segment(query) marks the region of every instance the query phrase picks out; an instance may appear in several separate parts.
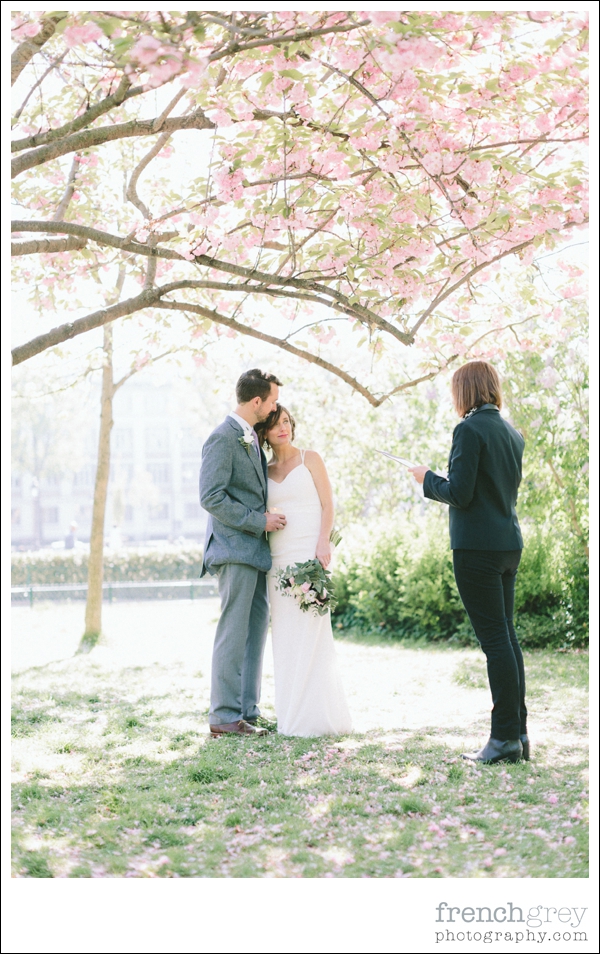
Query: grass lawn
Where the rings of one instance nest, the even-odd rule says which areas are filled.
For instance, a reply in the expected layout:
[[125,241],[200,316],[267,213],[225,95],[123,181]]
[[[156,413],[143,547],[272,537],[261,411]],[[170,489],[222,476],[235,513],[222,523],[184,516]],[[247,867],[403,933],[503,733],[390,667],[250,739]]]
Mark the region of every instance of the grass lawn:
[[[419,666],[436,670],[435,701],[425,678],[421,682],[423,725],[386,724],[339,739],[291,739],[272,734],[262,739],[208,738],[206,730],[207,677],[192,671],[190,659],[143,657],[140,665],[99,648],[87,656],[70,656],[22,668],[14,675],[13,751],[14,761],[14,876],[19,877],[378,877],[587,878],[586,711],[587,655],[539,652],[526,656],[532,724],[533,761],[512,766],[473,766],[460,758],[461,752],[485,741],[488,718],[480,714],[464,728],[442,718],[427,724],[433,702],[444,711],[444,678],[449,700],[455,693],[467,702],[487,690],[483,657],[475,651],[408,648],[389,644],[382,650],[386,673],[395,664],[399,675]],[[351,680],[350,661],[356,644],[340,639],[337,644],[344,679]],[[375,647],[359,647],[363,680],[369,664],[382,665]],[[23,633],[35,617],[20,609]],[[174,606],[159,608],[173,619]]]

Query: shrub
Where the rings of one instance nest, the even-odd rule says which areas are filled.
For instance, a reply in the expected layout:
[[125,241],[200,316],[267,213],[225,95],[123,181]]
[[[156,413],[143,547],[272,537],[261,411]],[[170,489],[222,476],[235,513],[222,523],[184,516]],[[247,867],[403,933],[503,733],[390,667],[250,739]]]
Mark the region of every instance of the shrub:
[[[200,578],[203,548],[195,546],[188,549],[175,548],[171,549],[131,548],[106,553],[104,561],[104,578],[105,582],[128,581],[135,582],[165,580],[190,580]],[[11,556],[12,586],[19,586],[31,584],[74,584],[87,582],[88,566],[88,553],[80,551],[60,552],[53,553],[16,553]]]
[[[428,537],[387,536],[378,541],[362,559],[351,558],[334,574],[338,603],[334,618],[339,628],[353,627],[368,632],[378,632],[394,638],[425,638],[432,641],[446,640],[473,645],[476,641],[454,582],[451,553],[445,540],[435,534]],[[556,648],[587,646],[587,561],[584,556],[563,550],[552,536],[534,532],[525,546],[517,579],[515,604],[516,625],[522,645],[529,648],[551,647]]]

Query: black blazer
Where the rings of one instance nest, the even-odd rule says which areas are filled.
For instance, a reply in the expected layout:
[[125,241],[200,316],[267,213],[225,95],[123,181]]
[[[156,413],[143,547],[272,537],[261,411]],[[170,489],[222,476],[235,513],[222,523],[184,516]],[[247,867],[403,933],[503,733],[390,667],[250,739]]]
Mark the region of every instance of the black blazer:
[[448,478],[443,478],[429,471],[424,475],[423,496],[449,504],[450,545],[452,549],[490,550],[503,551],[522,549],[523,541],[515,508],[518,489],[521,480],[524,439],[500,414],[495,405],[485,404],[456,425],[448,465]]

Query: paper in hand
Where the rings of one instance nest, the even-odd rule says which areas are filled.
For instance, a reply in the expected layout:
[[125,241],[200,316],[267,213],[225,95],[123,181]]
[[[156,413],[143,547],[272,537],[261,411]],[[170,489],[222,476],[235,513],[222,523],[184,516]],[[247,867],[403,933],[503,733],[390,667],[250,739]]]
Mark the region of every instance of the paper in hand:
[[376,452],[377,452],[395,461],[400,463],[408,468],[412,468],[418,466],[404,458],[393,455],[385,451],[377,450],[376,448]]

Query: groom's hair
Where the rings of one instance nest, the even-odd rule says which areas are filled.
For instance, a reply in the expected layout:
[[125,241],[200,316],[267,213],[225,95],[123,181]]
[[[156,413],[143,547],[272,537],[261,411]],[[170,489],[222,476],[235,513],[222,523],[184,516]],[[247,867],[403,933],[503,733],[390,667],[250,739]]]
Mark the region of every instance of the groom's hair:
[[243,373],[238,380],[236,387],[236,396],[239,404],[245,404],[259,396],[263,402],[269,396],[272,383],[282,387],[282,382],[278,380],[275,375],[263,372],[258,369],[252,369]]

